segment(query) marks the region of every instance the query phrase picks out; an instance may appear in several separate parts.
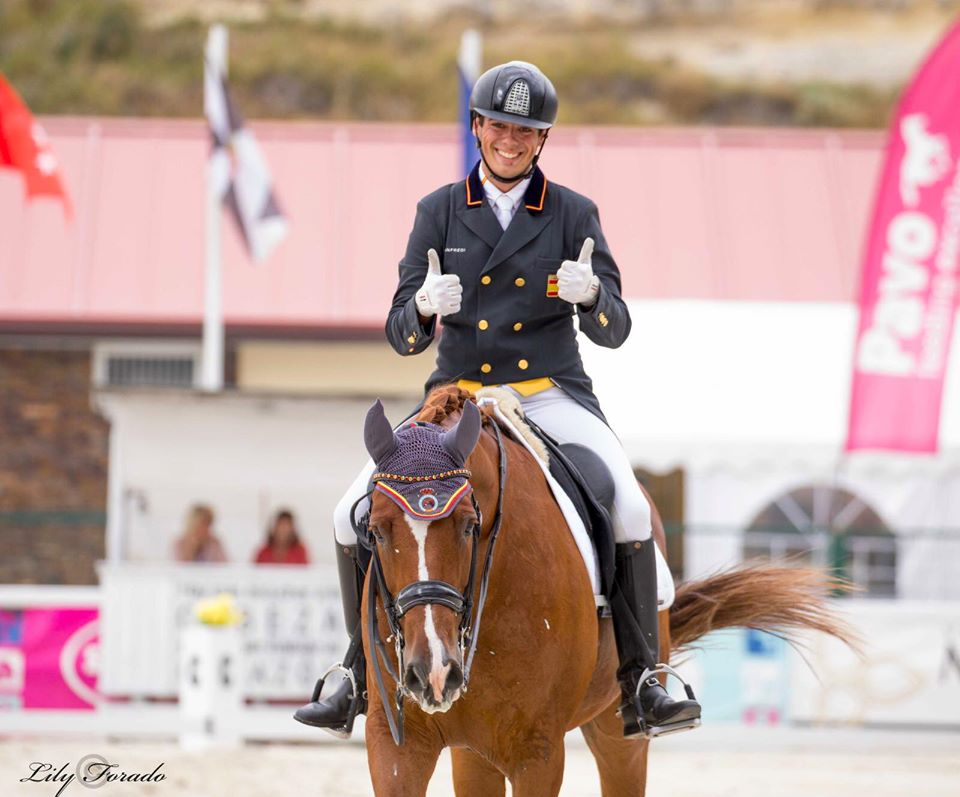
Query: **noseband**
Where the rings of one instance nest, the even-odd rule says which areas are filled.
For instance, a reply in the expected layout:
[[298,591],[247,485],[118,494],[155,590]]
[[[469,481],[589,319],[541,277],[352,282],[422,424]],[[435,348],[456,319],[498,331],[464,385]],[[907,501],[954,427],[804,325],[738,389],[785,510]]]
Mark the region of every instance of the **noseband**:
[[[374,648],[369,657],[372,664],[378,690],[394,743],[402,746],[404,739],[404,697],[407,691],[402,682],[405,642],[401,624],[403,617],[414,607],[422,605],[439,605],[451,610],[459,616],[458,649],[463,666],[463,680],[462,693],[466,693],[475,652],[487,593],[494,549],[501,525],[506,468],[506,455],[498,426],[494,421],[492,427],[498,450],[498,494],[496,508],[480,580],[480,588],[475,612],[473,603],[483,516],[472,489],[470,495],[477,518],[471,530],[471,561],[467,583],[462,592],[454,586],[442,580],[422,580],[409,583],[393,596],[386,584],[376,536],[369,528],[369,511],[358,521],[355,516],[358,505],[373,493],[372,489],[354,503],[350,515],[359,543],[371,551],[370,572],[367,577],[367,623],[369,639]],[[378,629],[377,604],[378,596],[382,602],[390,633],[386,641],[393,640],[397,659],[397,671],[393,667]],[[395,696],[396,718],[388,706],[387,692],[380,661],[396,684]],[[407,477],[413,479],[425,481],[424,477]],[[373,481],[381,474],[374,474]]]

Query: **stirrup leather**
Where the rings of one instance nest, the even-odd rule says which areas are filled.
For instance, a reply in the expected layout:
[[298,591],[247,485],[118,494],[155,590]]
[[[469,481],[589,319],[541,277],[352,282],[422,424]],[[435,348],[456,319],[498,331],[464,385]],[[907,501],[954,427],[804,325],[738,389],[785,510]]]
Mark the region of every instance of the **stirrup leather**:
[[[641,731],[639,735],[644,738],[649,739],[695,729],[701,725],[700,717],[672,722],[666,722],[660,725],[652,725],[647,723],[642,711],[637,713],[636,720]],[[675,669],[664,663],[659,663],[653,667],[645,669],[638,680],[633,697],[638,707],[642,707],[640,700],[640,692],[650,679],[655,679],[658,674],[671,675],[681,682],[688,699],[697,702],[693,689]],[[617,714],[622,716],[620,710]]]
[[343,662],[338,662],[327,669],[316,682],[310,702],[318,702],[326,680],[332,673],[339,672],[344,673],[346,679],[350,682],[352,689],[348,714],[344,725],[338,728],[326,727],[320,728],[339,739],[350,739],[356,717],[360,711],[361,699],[365,697],[365,693],[361,696],[356,677],[351,667],[344,666]]

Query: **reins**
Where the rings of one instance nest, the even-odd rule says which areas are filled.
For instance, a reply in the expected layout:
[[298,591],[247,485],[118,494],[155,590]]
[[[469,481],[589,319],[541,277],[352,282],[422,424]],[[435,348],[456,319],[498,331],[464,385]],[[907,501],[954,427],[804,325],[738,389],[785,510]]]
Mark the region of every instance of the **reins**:
[[[472,530],[471,559],[468,580],[462,593],[446,582],[434,580],[412,582],[393,596],[387,587],[378,550],[378,542],[368,529],[369,512],[358,523],[354,518],[358,505],[372,494],[372,489],[355,502],[351,510],[351,521],[360,543],[371,551],[370,571],[367,577],[367,628],[372,647],[370,658],[378,691],[395,745],[402,745],[404,740],[404,698],[406,690],[402,683],[404,639],[400,623],[405,613],[417,605],[437,604],[451,609],[460,616],[458,647],[463,663],[463,680],[462,693],[466,693],[479,635],[482,617],[488,591],[494,550],[501,526],[506,472],[506,453],[498,426],[494,420],[492,426],[498,449],[498,497],[480,580],[479,594],[475,614],[473,599],[483,518],[481,510],[472,491],[470,496],[478,519]],[[393,666],[378,628],[377,596],[382,602],[390,633],[385,642],[393,640],[397,659],[397,670]],[[384,668],[395,683],[394,701],[396,718],[388,704],[388,692],[383,673]]]

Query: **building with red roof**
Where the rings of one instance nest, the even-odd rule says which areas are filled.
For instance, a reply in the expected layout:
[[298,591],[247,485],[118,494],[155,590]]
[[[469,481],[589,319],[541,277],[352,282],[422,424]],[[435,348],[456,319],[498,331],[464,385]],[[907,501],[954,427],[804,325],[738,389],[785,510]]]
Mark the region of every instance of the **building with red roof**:
[[[392,398],[391,417],[400,417],[416,400],[433,358],[397,358],[383,340],[382,328],[417,199],[456,175],[458,136],[453,126],[285,123],[254,124],[292,232],[265,264],[253,266],[231,221],[223,224],[223,300],[227,340],[227,392],[210,396],[197,391],[203,306],[205,127],[200,121],[46,118],[75,208],[72,222],[53,201],[24,204],[16,173],[0,173],[0,371],[21,380],[3,431],[32,454],[0,465],[0,509],[107,511],[107,559],[164,559],[188,505],[201,498],[216,506],[229,556],[247,561],[276,505],[295,507],[309,547],[323,558],[331,546],[329,512],[365,457],[360,445],[362,415],[374,395]],[[668,520],[689,529],[672,553],[694,574],[775,546],[763,531],[774,519],[800,533],[854,528],[863,520],[885,540],[859,557],[865,585],[906,594],[957,592],[945,579],[921,578],[937,549],[919,543],[896,550],[894,534],[960,527],[960,378],[952,367],[945,395],[940,457],[842,456],[861,247],[884,142],[877,132],[561,128],[552,132],[541,162],[548,180],[566,184],[596,200],[634,318],[632,339],[615,353],[584,344],[584,359],[612,425],[649,481]],[[68,442],[58,438],[65,417],[80,418],[92,392],[95,410]],[[73,581],[93,578],[88,569],[51,576]]]

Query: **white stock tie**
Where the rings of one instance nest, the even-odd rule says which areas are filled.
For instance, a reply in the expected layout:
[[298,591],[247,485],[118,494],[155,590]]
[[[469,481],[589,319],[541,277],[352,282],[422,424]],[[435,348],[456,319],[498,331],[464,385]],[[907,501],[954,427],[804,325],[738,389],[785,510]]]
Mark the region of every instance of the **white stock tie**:
[[506,194],[501,194],[496,200],[494,208],[498,220],[503,230],[507,228],[512,219],[514,203],[513,199]]

